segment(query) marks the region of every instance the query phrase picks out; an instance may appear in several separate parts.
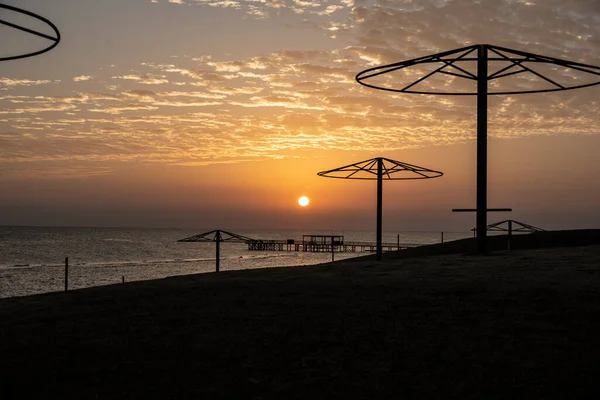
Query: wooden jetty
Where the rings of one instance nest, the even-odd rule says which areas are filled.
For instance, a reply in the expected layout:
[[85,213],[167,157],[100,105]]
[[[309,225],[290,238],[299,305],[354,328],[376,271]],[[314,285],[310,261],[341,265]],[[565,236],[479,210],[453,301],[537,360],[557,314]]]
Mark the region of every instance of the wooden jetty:
[[[245,241],[250,251],[277,251],[314,252],[376,252],[378,245],[374,242],[348,241],[344,241],[344,236],[340,235],[303,235],[302,240],[288,239],[269,239],[267,240],[253,239]],[[382,247],[384,251],[393,251],[420,246],[418,244],[397,243],[382,243]]]

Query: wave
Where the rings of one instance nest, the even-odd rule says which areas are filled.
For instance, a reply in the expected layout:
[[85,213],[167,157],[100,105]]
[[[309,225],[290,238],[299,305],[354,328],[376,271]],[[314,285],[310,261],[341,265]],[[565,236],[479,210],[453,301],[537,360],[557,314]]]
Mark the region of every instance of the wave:
[[[151,266],[161,264],[181,264],[196,263],[215,262],[215,257],[203,257],[199,258],[154,259],[130,260],[102,260],[86,262],[70,262],[68,267],[110,268],[125,267],[137,267],[145,265]],[[262,260],[288,258],[297,258],[297,253],[274,253],[271,254],[234,255],[232,256],[221,257],[221,261],[235,261],[235,260],[251,262],[257,260]],[[17,269],[50,268],[64,268],[65,263],[20,263],[16,264],[10,264],[0,265],[0,270]]]
[[[152,265],[161,264],[184,263],[202,262],[215,261],[215,258],[191,258],[187,259],[160,259],[138,260],[107,260],[87,262],[83,262],[69,263],[69,267],[114,267],[129,266]],[[9,269],[21,269],[44,268],[64,268],[65,264],[63,263],[58,264],[54,263],[39,263],[35,264],[31,263],[12,264],[0,265],[0,269],[4,270]]]
[[48,265],[41,264],[37,264],[21,263],[23,264],[4,265],[0,265],[0,270],[21,269],[31,269],[43,267],[48,266],[56,267],[60,267],[60,266],[64,267],[64,264]]
[[230,257],[233,258],[237,258],[247,260],[269,259],[274,258],[278,258],[293,257],[296,255],[293,251],[289,253],[281,253],[267,254],[251,255],[247,255],[236,257]]

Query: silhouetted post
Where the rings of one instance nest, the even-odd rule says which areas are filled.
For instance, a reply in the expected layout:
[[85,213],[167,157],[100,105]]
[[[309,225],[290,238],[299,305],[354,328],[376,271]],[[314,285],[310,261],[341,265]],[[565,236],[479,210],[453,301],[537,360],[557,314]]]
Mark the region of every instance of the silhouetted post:
[[441,243],[444,243],[444,232],[441,232]]
[[334,262],[334,238],[332,234],[331,239],[331,248],[332,262]]
[[478,253],[482,254],[487,251],[486,229],[487,223],[487,122],[487,92],[488,58],[486,45],[479,45],[478,50],[477,77],[477,184],[476,209],[477,247]]
[[383,160],[379,157],[377,168],[377,232],[377,238],[376,259],[379,261],[382,257],[382,197],[383,171],[382,173],[383,165]]
[[400,250],[400,238],[399,236],[401,235],[397,234],[397,249]]
[[477,252],[484,255],[487,251],[487,212],[491,210],[487,210],[487,110],[488,102],[487,98],[488,92],[488,45],[478,45],[477,50],[478,54],[477,63],[477,147],[477,158],[476,165],[477,172],[476,183],[476,229],[473,235],[477,238],[476,242]]
[[219,272],[220,256],[220,247],[221,237],[220,232],[217,232],[216,236],[215,234],[216,244],[216,272]]
[[508,248],[509,252],[511,250],[511,246],[512,230],[512,220],[509,220],[508,223]]
[[123,275],[122,278],[122,283],[125,283],[125,279]]
[[65,279],[64,281],[65,289],[63,290],[68,291],[68,257],[65,257]]

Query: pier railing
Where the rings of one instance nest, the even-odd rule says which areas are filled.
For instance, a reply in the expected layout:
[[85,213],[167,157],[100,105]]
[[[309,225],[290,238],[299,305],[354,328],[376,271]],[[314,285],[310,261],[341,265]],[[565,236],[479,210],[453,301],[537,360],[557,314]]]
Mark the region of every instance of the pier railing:
[[[250,240],[246,241],[249,251],[284,251],[307,252],[375,252],[377,247],[375,242],[352,241],[348,241],[328,243],[316,242],[298,241],[290,239],[270,240]],[[382,247],[384,251],[392,251],[421,246],[423,244],[407,243],[390,243],[382,243]]]

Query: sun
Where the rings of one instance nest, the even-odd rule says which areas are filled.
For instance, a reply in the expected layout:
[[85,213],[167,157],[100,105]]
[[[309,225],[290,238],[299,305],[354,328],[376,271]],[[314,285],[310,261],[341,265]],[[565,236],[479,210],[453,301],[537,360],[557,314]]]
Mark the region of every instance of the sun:
[[298,200],[298,204],[303,207],[306,207],[310,202],[309,198],[306,196],[301,196]]

